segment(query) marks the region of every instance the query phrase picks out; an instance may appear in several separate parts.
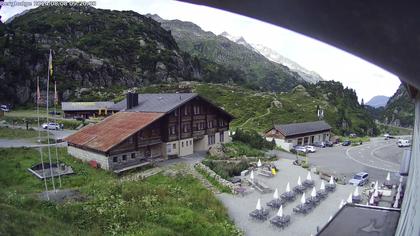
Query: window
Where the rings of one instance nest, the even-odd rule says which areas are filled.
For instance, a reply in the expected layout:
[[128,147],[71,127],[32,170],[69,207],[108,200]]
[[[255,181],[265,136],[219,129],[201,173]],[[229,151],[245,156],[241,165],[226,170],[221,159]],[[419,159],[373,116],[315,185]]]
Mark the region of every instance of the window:
[[192,131],[191,130],[191,125],[189,124],[184,124],[183,127],[183,131],[184,133]]
[[183,149],[184,146],[184,142],[182,140],[181,145]]
[[174,124],[172,127],[171,125],[168,129],[169,136],[170,135],[175,135],[176,133],[176,127]]
[[200,106],[198,105],[194,105],[193,108],[195,116],[196,115],[200,114]]
[[178,115],[178,110],[176,109],[173,113],[172,111],[172,116],[177,117]]
[[303,142],[302,138],[298,138],[297,143],[297,145],[302,145],[302,140]]
[[114,156],[113,159],[114,164],[115,163],[118,162],[118,156]]
[[224,141],[224,134],[222,131],[220,134],[220,142],[223,143]]
[[188,147],[189,142],[187,140],[186,143],[186,147]]
[[174,142],[173,147],[172,149],[176,149],[176,144]]
[[291,143],[294,141],[290,139],[286,142]]
[[189,115],[190,112],[189,111],[190,108],[187,104],[184,108],[184,114],[185,116]]
[[208,145],[213,145],[215,142],[215,135],[209,135],[208,138]]
[[122,157],[122,161],[124,161],[124,163],[127,159],[127,155],[123,155]]
[[308,144],[309,138],[310,137],[304,137],[304,144]]
[[190,140],[190,145],[192,145],[192,140]]
[[131,158],[134,159],[136,158],[136,154],[135,153],[131,153]]
[[214,124],[213,120],[209,121],[208,122],[208,127],[209,129],[213,128],[213,124]]

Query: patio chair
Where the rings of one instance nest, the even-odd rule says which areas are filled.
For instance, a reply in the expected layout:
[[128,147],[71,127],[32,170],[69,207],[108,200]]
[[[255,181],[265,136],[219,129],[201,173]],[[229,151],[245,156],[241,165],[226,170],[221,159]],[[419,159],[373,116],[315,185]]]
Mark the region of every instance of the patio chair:
[[285,200],[290,202],[295,200],[296,196],[296,193],[293,191],[288,191],[290,192],[285,192],[280,195],[280,198],[285,199]]
[[328,192],[325,190],[318,190],[316,194],[317,197],[321,200],[325,199],[328,195]]
[[280,228],[284,229],[284,227],[288,226],[290,223],[290,216],[288,215],[284,215],[286,216],[276,216],[271,219],[270,218],[270,223]]
[[269,211],[265,209],[257,210],[258,209],[254,210],[250,213],[249,212],[249,216],[253,218],[254,219],[263,221],[267,220],[269,212],[267,212]]
[[285,204],[286,203],[286,199],[280,198],[276,199],[274,199],[270,201],[267,203],[265,204],[268,206],[272,208],[278,209],[279,207],[280,209],[280,206]]
[[313,187],[315,183],[314,180],[304,180],[302,184],[304,186],[307,188],[309,188]]
[[334,192],[336,188],[336,184],[326,184],[325,186],[326,190],[330,192]]
[[307,188],[303,185],[298,185],[294,187],[293,190],[296,194],[302,194],[306,189]]

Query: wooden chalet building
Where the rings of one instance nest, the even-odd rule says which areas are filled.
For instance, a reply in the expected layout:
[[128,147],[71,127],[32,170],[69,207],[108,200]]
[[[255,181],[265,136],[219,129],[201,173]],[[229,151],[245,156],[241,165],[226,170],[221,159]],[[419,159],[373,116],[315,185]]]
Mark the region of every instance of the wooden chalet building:
[[92,117],[105,116],[109,116],[120,110],[115,107],[115,103],[110,101],[102,101],[100,102],[63,102],[61,103],[63,114],[64,112],[64,118],[79,118],[88,119]]
[[68,142],[68,153],[75,157],[85,161],[92,161],[98,164],[101,168],[119,172],[145,165],[154,160],[174,156],[184,156],[192,154],[197,151],[207,151],[213,144],[230,142],[229,131],[229,124],[233,116],[195,93],[149,94],[135,94],[129,93],[126,99],[116,104],[115,108],[120,111],[106,118],[102,121],[94,125],[90,125],[64,139]]
[[265,134],[266,139],[270,141],[274,139],[277,145],[289,151],[294,145],[305,145],[312,144],[316,142],[329,141],[331,134],[331,126],[327,123],[322,120],[320,121],[297,123],[275,125],[269,130]]

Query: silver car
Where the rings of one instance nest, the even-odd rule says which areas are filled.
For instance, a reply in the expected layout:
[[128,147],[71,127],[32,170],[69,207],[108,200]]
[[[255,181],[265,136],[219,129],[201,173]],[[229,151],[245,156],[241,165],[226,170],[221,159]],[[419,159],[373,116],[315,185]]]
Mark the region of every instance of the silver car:
[[349,183],[355,186],[362,186],[368,182],[369,177],[368,173],[364,172],[360,172],[360,173],[355,174],[352,179],[349,180]]

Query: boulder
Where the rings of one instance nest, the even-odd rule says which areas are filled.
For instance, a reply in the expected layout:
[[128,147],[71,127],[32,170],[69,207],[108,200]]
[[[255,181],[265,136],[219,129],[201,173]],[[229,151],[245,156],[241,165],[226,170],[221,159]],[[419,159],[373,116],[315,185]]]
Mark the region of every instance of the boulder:
[[224,148],[223,144],[217,143],[219,144],[216,144],[209,148],[209,151],[208,151],[210,155],[218,158],[225,158],[225,146]]

